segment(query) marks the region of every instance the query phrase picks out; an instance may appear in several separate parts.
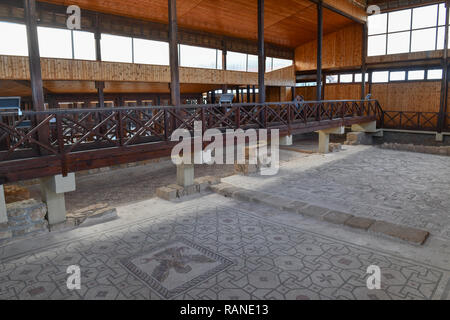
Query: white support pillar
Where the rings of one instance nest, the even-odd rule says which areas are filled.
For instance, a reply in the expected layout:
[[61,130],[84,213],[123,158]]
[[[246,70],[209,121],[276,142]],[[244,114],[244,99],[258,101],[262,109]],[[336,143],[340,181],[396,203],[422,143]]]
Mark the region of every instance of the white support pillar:
[[444,141],[444,137],[443,133],[436,133],[436,142],[442,142]]
[[372,121],[370,122],[369,122],[357,124],[352,125],[351,130],[352,128],[352,132],[358,132],[375,133],[377,132],[376,121]]
[[41,179],[41,183],[42,199],[47,204],[48,210],[48,221],[50,226],[65,222],[66,220],[66,215],[65,198],[64,193],[69,192],[75,191],[76,187],[75,182],[75,173],[70,173],[66,178],[61,175],[57,175],[52,177]]
[[323,130],[318,131],[319,137],[319,143],[318,152],[324,154],[329,153],[329,135],[332,134],[344,134],[345,132],[345,127],[341,126],[341,127],[334,128]]
[[0,185],[0,225],[8,222],[8,219],[6,205],[4,191],[4,186],[2,185]]
[[194,164],[186,164],[182,163],[178,165],[177,166],[177,184],[181,186],[186,187],[194,185]]
[[289,146],[293,145],[293,136],[291,135],[287,135],[289,136],[284,136],[280,138],[279,143],[280,146]]

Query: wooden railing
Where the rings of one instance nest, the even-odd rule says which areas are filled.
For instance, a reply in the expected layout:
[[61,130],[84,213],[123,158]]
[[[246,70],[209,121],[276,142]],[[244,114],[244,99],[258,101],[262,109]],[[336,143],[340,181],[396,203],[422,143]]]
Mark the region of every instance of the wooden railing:
[[[400,111],[388,111],[384,110],[383,113],[383,128],[388,129],[412,130],[423,131],[437,131],[439,123],[439,112],[422,112]],[[442,132],[450,132],[450,113],[446,113],[443,120]]]
[[175,142],[169,141],[174,129],[186,129],[193,132],[195,121],[202,121],[202,132],[211,128],[218,129],[223,132],[228,129],[258,129],[262,128],[279,129],[281,135],[314,131],[341,125],[348,125],[372,120],[381,119],[382,110],[376,100],[343,100],[341,101],[318,101],[288,102],[257,104],[209,105],[184,105],[178,108],[172,107],[139,107],[83,109],[58,109],[41,112],[25,112],[20,116],[14,113],[0,113],[0,180],[11,181],[76,171],[138,161],[168,155]]

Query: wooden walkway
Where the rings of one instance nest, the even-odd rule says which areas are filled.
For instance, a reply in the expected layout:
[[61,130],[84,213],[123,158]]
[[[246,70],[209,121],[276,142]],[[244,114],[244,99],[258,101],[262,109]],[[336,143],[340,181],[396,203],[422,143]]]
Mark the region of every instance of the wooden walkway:
[[205,105],[184,105],[178,108],[168,106],[119,108],[75,109],[58,109],[41,112],[25,112],[20,116],[15,113],[0,113],[0,183],[5,183],[110,166],[168,156],[176,142],[172,142],[170,138],[174,130],[181,129],[194,130],[194,122],[202,121],[202,132],[212,128],[218,129],[224,132],[228,129],[280,129],[280,136],[303,133],[378,120],[382,122],[382,110],[377,100],[341,100],[339,101],[314,101],[267,103],[263,104]]

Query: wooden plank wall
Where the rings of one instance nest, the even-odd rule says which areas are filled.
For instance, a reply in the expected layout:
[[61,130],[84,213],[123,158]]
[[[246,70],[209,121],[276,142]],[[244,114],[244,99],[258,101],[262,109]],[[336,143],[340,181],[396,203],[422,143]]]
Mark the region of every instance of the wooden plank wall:
[[[130,81],[160,83],[170,83],[170,67],[166,66],[135,64],[127,63],[104,62],[64,59],[41,58],[42,72],[43,80],[99,81]],[[180,67],[180,83],[250,85],[258,85],[257,73],[248,72]],[[30,80],[29,70],[28,58],[15,56],[0,56],[0,80]],[[267,85],[276,86],[291,86],[295,85],[295,73],[294,66],[284,68],[267,73],[265,76]]]
[[381,106],[384,110],[394,111],[433,112],[439,112],[440,101],[441,81],[421,81],[419,82],[406,82],[383,84],[372,84],[372,97],[380,102]]
[[[384,110],[395,111],[430,112],[439,112],[441,81],[418,81],[416,82],[405,82],[376,84],[372,84],[372,98],[378,100]],[[361,84],[327,84],[325,87],[325,100],[360,99]],[[316,87],[296,87],[296,94],[301,95],[307,100],[315,100],[316,96]]]
[[[362,48],[361,44],[362,38],[362,29],[360,24],[354,23],[349,26],[335,32],[325,35],[323,41],[323,69],[338,68],[349,67],[349,68],[361,66],[362,58]],[[306,71],[315,70],[317,65],[317,41],[312,41],[296,48],[295,53],[295,66],[297,71]]]

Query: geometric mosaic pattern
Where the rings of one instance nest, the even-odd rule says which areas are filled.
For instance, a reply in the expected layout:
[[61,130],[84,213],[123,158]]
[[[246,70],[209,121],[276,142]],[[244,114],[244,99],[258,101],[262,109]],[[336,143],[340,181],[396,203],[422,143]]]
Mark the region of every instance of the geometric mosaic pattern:
[[139,254],[123,260],[121,262],[129,271],[164,298],[169,299],[175,297],[180,294],[220,272],[232,265],[232,261],[215,253],[184,238],[180,237],[166,244],[157,247],[144,254]]
[[[226,179],[231,183],[244,188],[271,193],[320,205],[352,214],[395,223],[401,225],[427,230],[434,236],[450,241],[450,157],[408,152],[402,152],[371,147],[353,147],[346,146],[347,150],[334,156],[343,158],[329,162],[326,157],[315,155],[303,159],[287,169],[282,167],[278,175],[261,179],[257,177],[244,177],[234,176]],[[305,170],[308,161],[313,162],[314,166]],[[278,188],[272,186],[284,186]]]
[[[200,198],[198,206],[185,208],[144,219],[126,225],[124,221],[118,221],[101,232],[93,232],[82,237],[62,241],[41,249],[28,252],[19,256],[3,257],[0,263],[0,299],[235,299],[437,299],[437,287],[446,287],[449,271],[434,267],[328,237],[291,225],[274,222],[257,213],[259,206],[255,205],[252,213],[239,209],[234,203],[229,206],[217,206],[209,204],[207,200],[216,195]],[[66,290],[66,268],[71,265],[80,265],[82,274],[82,288],[79,292]],[[373,264],[380,266],[382,273],[382,289],[370,291],[366,288],[367,267]]]

